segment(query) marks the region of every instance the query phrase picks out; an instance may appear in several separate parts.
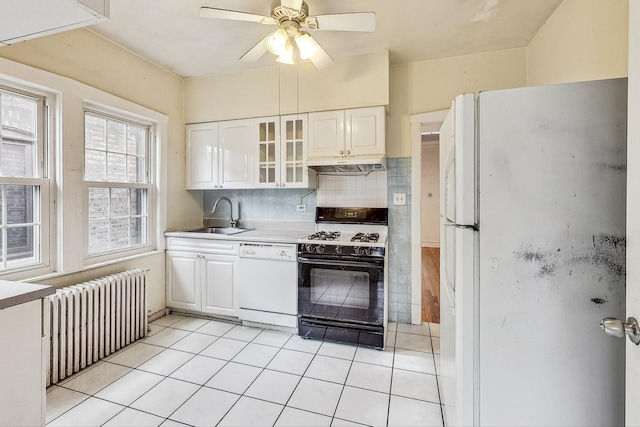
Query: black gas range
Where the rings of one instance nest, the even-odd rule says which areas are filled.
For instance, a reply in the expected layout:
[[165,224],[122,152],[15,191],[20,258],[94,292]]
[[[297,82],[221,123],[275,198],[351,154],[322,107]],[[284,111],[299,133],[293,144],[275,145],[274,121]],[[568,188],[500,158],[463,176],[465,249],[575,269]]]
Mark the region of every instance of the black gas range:
[[298,240],[298,333],[304,338],[317,339],[362,345],[382,349],[384,344],[386,318],[385,259],[387,238],[388,208],[336,208],[318,207],[316,211],[317,232]]

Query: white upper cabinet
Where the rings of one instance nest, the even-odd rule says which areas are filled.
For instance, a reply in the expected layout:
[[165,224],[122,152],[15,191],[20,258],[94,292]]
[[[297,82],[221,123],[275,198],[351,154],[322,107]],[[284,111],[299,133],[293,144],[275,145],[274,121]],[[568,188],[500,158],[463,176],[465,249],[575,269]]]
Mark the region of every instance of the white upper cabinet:
[[310,130],[309,139],[309,157],[347,157],[365,155],[385,155],[385,131],[385,108],[381,106],[354,109],[309,113]]
[[329,111],[313,113],[309,113],[309,124],[310,128],[309,139],[309,157],[339,157],[345,155],[345,140],[344,125],[345,119],[344,110],[339,110],[335,111]]
[[302,188],[315,187],[316,182],[315,177],[315,172],[306,167],[306,160],[308,156],[308,114],[296,114],[298,115],[281,116],[281,160],[280,164],[281,174],[281,187],[296,188]]
[[0,28],[0,46],[14,43],[42,36],[95,24],[107,20],[109,16],[109,0],[1,0],[0,5],[0,16],[2,16],[2,24]]
[[293,115],[256,119],[257,136],[256,143],[258,150],[256,188],[307,188],[315,185],[315,172],[310,170],[306,166],[308,125],[307,114],[295,114]]
[[187,189],[207,189],[218,188],[219,182],[218,153],[218,123],[204,123],[204,124],[187,125],[187,145],[186,149],[187,163],[186,167],[187,173],[187,178],[186,183]]
[[385,107],[377,107],[350,109],[345,111],[345,136],[346,155],[385,155],[386,151],[385,140],[386,142],[385,111]]
[[254,156],[252,143],[253,139],[253,126],[254,120],[238,120],[187,125],[187,163],[186,167],[187,173],[186,185],[187,189],[252,188],[254,184]]
[[253,188],[254,184],[254,152],[252,144],[255,119],[247,119],[219,122],[219,155],[220,175],[219,188],[237,189],[240,188]]
[[281,179],[280,166],[280,154],[281,150],[280,141],[280,118],[277,116],[256,119],[255,126],[257,129],[254,145],[258,148],[258,152],[256,166],[257,170],[256,187],[263,188],[275,188],[280,186]]

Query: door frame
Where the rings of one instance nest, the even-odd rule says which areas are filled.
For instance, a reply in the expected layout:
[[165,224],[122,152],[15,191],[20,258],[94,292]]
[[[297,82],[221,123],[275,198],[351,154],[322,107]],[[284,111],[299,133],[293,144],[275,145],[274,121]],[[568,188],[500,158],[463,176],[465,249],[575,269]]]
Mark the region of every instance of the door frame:
[[411,177],[411,293],[411,323],[417,325],[422,324],[422,304],[421,257],[421,181],[422,144],[421,137],[422,132],[432,132],[439,131],[443,121],[449,109],[432,112],[410,115],[412,146]]

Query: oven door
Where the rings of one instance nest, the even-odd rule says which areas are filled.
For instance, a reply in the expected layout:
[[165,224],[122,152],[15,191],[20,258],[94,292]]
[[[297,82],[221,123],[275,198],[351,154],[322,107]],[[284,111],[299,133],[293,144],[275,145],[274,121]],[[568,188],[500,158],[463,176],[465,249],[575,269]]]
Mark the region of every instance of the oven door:
[[298,255],[298,299],[299,333],[302,337],[354,343],[383,349],[384,335],[384,259],[321,255]]

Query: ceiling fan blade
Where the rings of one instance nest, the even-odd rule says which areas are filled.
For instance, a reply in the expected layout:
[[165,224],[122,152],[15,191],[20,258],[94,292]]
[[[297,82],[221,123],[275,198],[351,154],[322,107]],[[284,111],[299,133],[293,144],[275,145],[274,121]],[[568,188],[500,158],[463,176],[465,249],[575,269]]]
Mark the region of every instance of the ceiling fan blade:
[[310,29],[340,31],[371,32],[375,32],[375,23],[376,17],[374,12],[360,12],[358,13],[330,14],[326,15],[320,15],[308,18],[305,23]]
[[314,43],[318,46],[318,50],[313,56],[309,58],[315,67],[315,68],[319,70],[327,67],[334,62],[327,52],[314,40]]
[[285,7],[286,8],[298,11],[300,11],[302,6],[303,0],[281,0],[281,6]]
[[201,7],[199,15],[201,17],[218,19],[235,20],[253,22],[264,24],[274,25],[278,23],[272,17],[265,16],[244,12],[206,7]]
[[241,61],[248,62],[254,62],[260,59],[268,50],[266,41],[270,34],[269,34],[260,41],[255,45],[240,58]]

